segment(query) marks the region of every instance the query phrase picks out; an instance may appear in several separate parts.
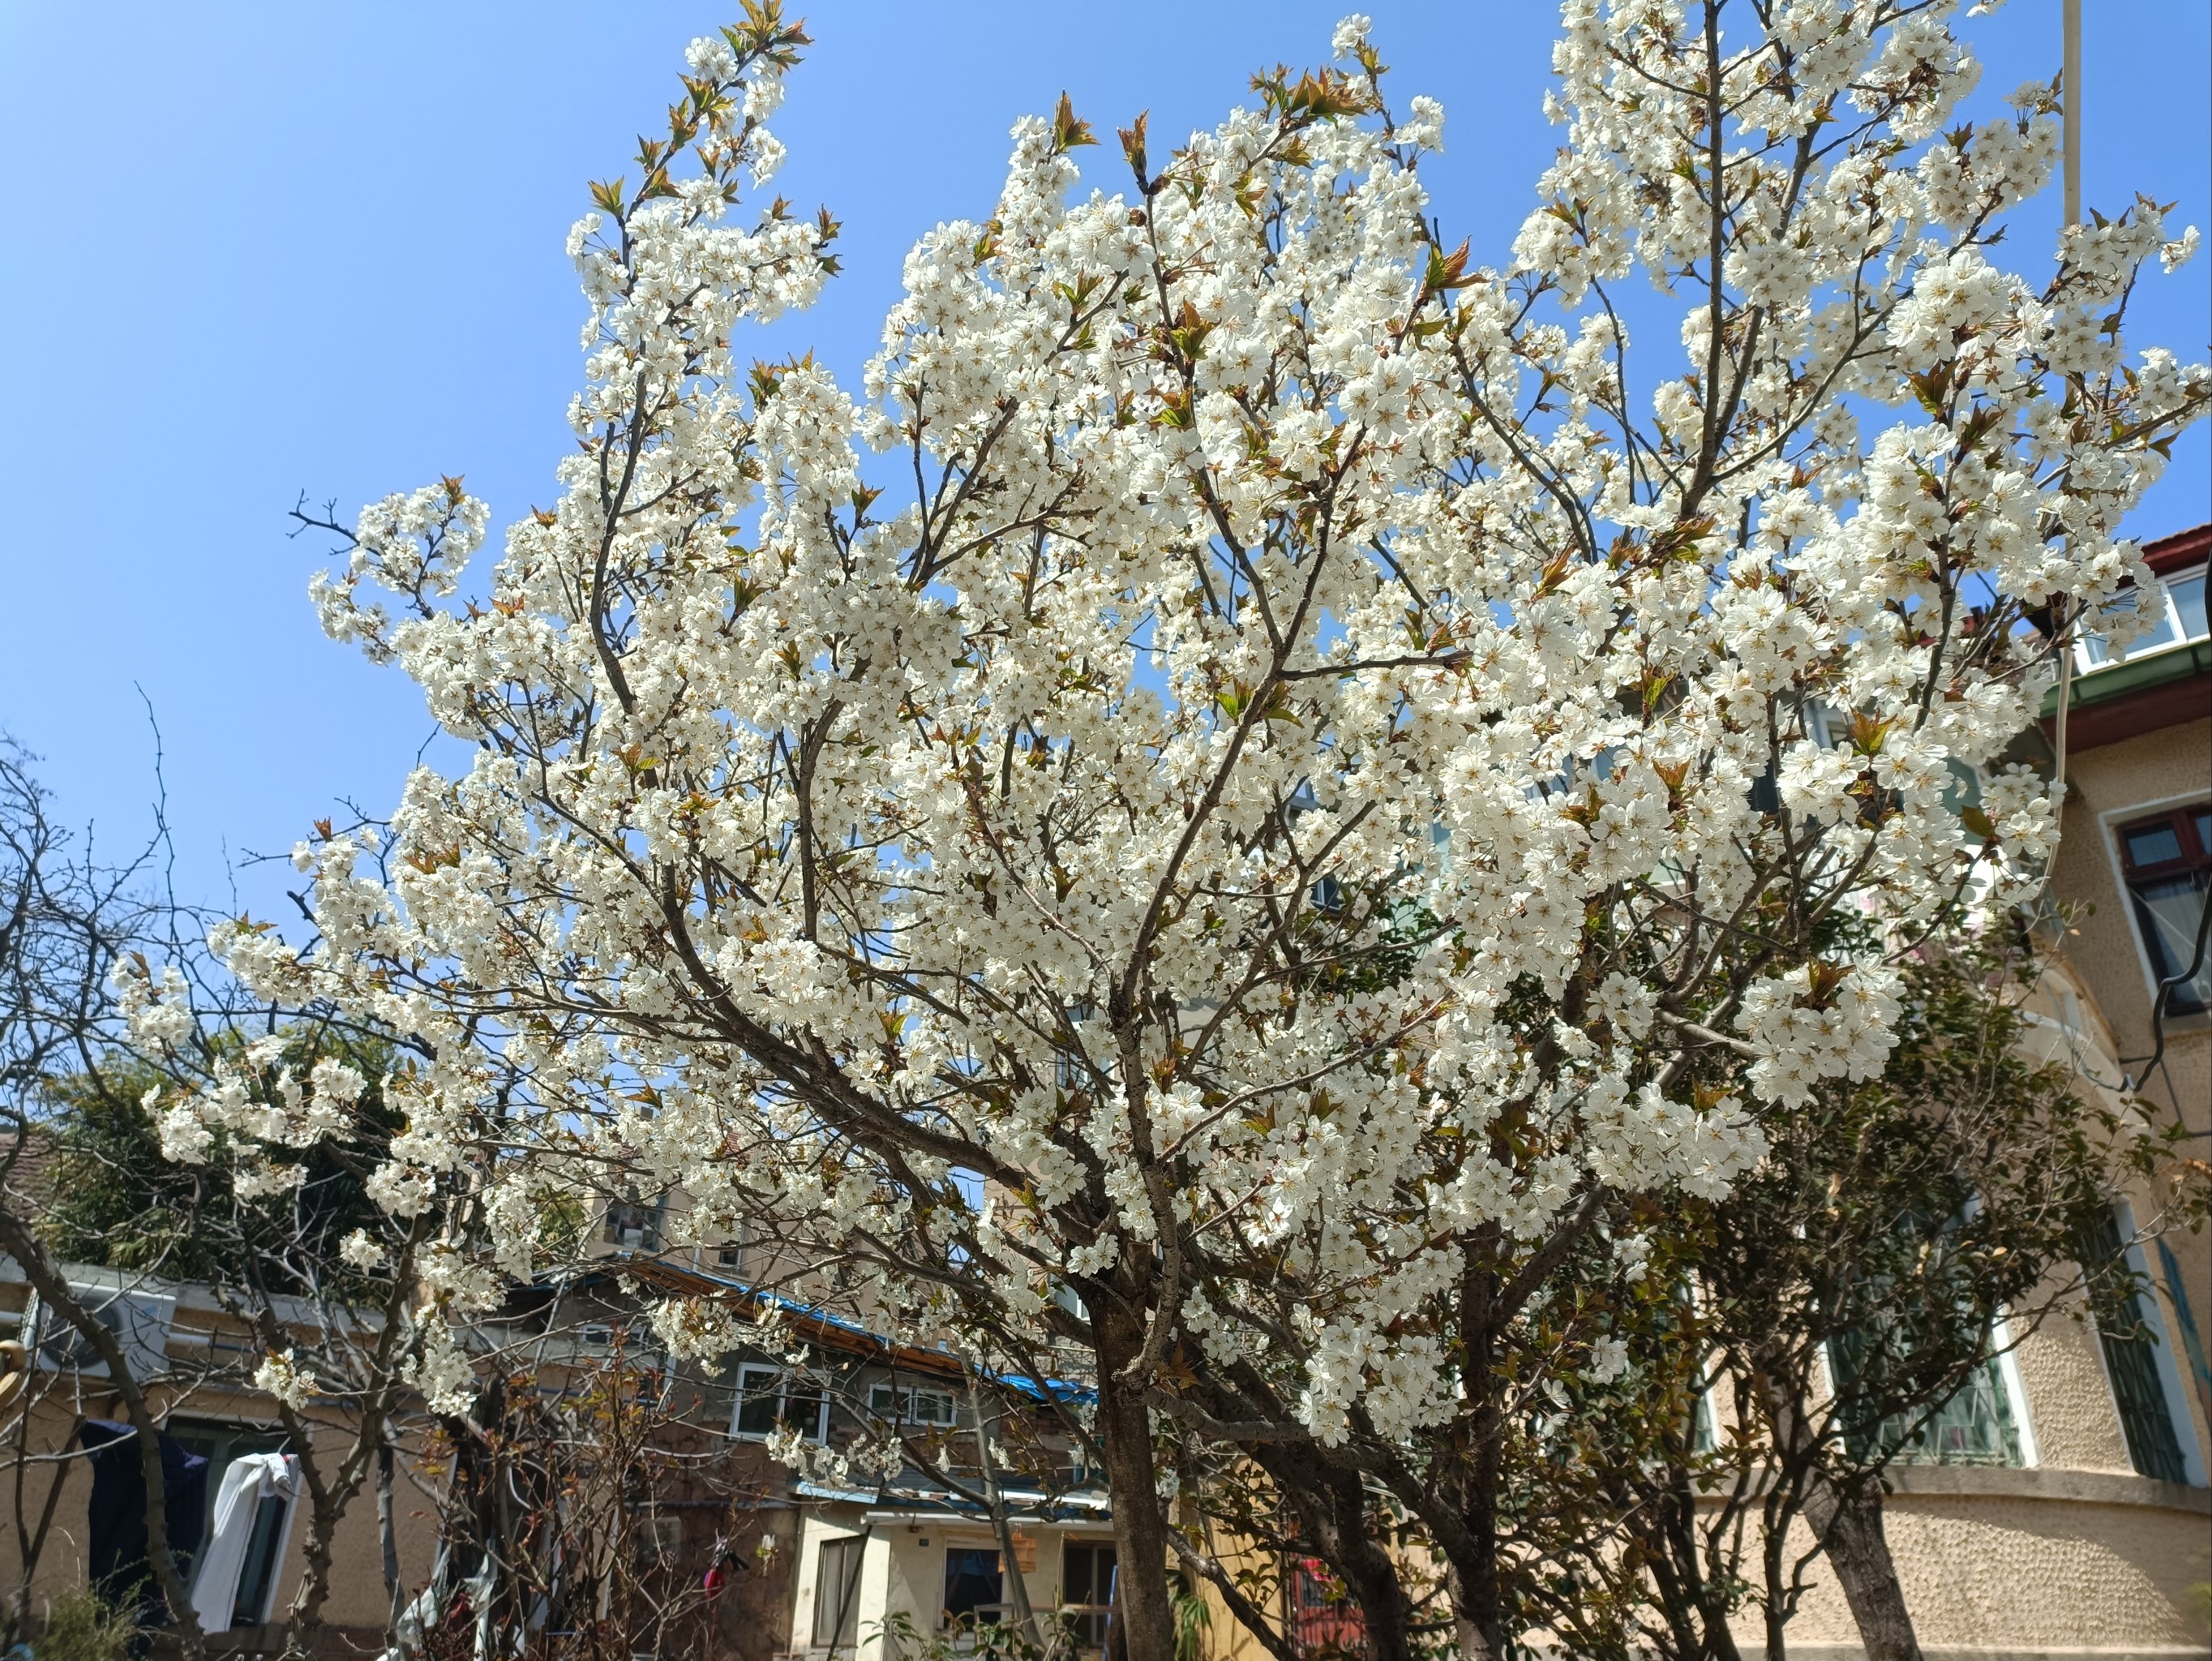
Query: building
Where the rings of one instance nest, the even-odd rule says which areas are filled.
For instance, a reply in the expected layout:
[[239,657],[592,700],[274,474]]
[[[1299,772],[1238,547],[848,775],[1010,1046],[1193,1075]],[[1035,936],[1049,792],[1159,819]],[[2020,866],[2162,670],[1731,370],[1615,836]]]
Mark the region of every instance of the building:
[[[2212,1566],[2212,1372],[2206,1362],[2212,1259],[2203,1235],[2160,1234],[2156,1196],[2117,1195],[2105,1245],[2135,1274],[2136,1328],[2115,1332],[2112,1321],[2045,1319],[1944,1416],[1942,1437],[1892,1466],[1886,1530],[1921,1643],[1934,1655],[2036,1658],[2203,1656]],[[2151,610],[2151,632],[2121,660],[2093,637],[2077,651],[2069,710],[2062,848],[2052,878],[2044,983],[2029,1010],[2033,1043],[2075,1069],[2083,1092],[2183,1129],[2198,1158],[2212,1153],[2212,953],[2203,950],[2208,881],[2212,881],[2212,640],[2207,639],[2206,571],[2212,525],[2152,543],[2145,551],[2159,588],[2128,601]],[[1855,1628],[1834,1582],[1823,1578],[1790,1630],[1792,1654],[1840,1661],[1860,1653]],[[2041,757],[2048,762],[2057,725],[2055,691],[2041,721]]]

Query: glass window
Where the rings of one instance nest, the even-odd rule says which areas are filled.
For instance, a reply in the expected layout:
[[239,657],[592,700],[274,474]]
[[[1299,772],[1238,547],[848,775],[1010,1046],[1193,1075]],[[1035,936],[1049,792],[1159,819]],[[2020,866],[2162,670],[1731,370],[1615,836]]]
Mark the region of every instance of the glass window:
[[905,1424],[948,1427],[957,1424],[957,1401],[950,1390],[894,1386],[885,1384],[872,1385],[869,1398],[870,1413],[876,1418]]
[[2127,884],[2154,980],[2173,981],[2166,1007],[2171,1013],[2194,1013],[2212,1006],[2212,951],[2198,952],[2209,888],[2212,884],[2212,808],[2201,805],[2169,812],[2120,827],[2118,834]]
[[618,1202],[609,1206],[605,1232],[605,1241],[615,1246],[648,1252],[659,1250],[661,1203],[642,1204]]
[[1107,1642],[1115,1591],[1115,1548],[1110,1544],[1068,1541],[1063,1544],[1061,1588],[1060,1600],[1062,1621],[1079,1651],[1103,1652]]
[[819,1548],[814,1599],[811,1643],[817,1648],[851,1648],[856,1644],[859,1620],[859,1586],[864,1544],[864,1536],[852,1536],[823,1542]]
[[792,1378],[779,1367],[748,1364],[739,1367],[734,1434],[767,1437],[786,1425],[794,1426],[807,1440],[822,1441],[826,1434],[827,1402],[820,1389]]
[[[2117,621],[2141,611],[2143,618],[2141,630],[2125,649],[2131,655],[2138,655],[2173,643],[2181,637],[2176,632],[2164,585],[2155,585],[2148,590],[2124,589],[2100,608],[2099,617]],[[2080,637],[2080,667],[2095,668],[2113,660],[2113,649],[2092,620]]]
[[943,1612],[946,1627],[997,1621],[1003,1615],[1003,1580],[1000,1555],[994,1547],[953,1547],[947,1550]]
[[2186,1482],[2186,1471],[2172,1413],[2158,1370],[2154,1335],[2147,1323],[2135,1272],[2127,1260],[2117,1217],[2106,1213],[2088,1229],[2078,1249],[2106,1367],[2130,1461],[2140,1474],[2167,1482]]
[[[2008,1388],[1987,1327],[1972,1307],[1954,1304],[1954,1335],[1929,1334],[1905,1311],[1899,1290],[1886,1271],[1863,1278],[1853,1323],[1830,1340],[1827,1358],[1838,1404],[1838,1426],[1851,1456],[1864,1462],[1885,1457],[1906,1463],[2017,1466],[2023,1462]],[[1950,1240],[1957,1216],[1930,1232],[1931,1216],[1915,1213],[1899,1219],[1899,1247],[1915,1246],[1931,1287],[1945,1286],[1948,1266],[1957,1262]],[[1963,1342],[1949,1354],[1961,1362],[1978,1351],[1979,1359],[1958,1369],[1961,1381],[1948,1398],[1932,1403],[1917,1358],[1927,1354],[1929,1336],[1947,1350],[1954,1335]],[[1940,1305],[1923,1310],[1918,1319],[1941,1323]]]
[[[1889,1417],[1874,1424],[1845,1419],[1844,1439],[1854,1457],[1866,1461],[1881,1452],[1907,1464],[2019,1466],[2022,1460],[2008,1392],[1997,1360],[1992,1357],[1973,1369],[1957,1391],[1930,1415],[1924,1410]],[[1878,1355],[1865,1335],[1854,1331],[1831,1343],[1829,1360],[1839,1387],[1846,1391],[1871,1363],[1888,1372],[1908,1361],[1911,1351],[1889,1335],[1891,1353]]]
[[2204,638],[2208,634],[2208,622],[2206,589],[2207,573],[2200,569],[2190,575],[2170,581],[2167,587],[2183,639]]
[[[254,1513],[229,1625],[235,1627],[258,1626],[268,1618],[277,1577],[289,1501],[279,1493],[260,1500]],[[289,1446],[289,1438],[280,1432],[208,1421],[172,1421],[171,1434],[180,1445],[208,1460],[201,1552],[212,1531],[214,1506],[225,1473],[235,1460],[244,1456],[283,1451]],[[183,1577],[189,1586],[198,1567],[198,1553],[184,1567]]]
[[2130,864],[2139,867],[2160,863],[2180,858],[2183,852],[2179,826],[2170,821],[2127,831],[2124,836]]

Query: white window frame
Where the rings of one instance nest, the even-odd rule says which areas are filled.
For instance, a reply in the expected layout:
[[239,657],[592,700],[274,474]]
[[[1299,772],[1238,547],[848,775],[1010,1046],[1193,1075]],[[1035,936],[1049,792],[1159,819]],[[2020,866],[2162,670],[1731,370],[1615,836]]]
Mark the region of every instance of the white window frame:
[[[2125,857],[2118,839],[2120,824],[2206,800],[2204,790],[2193,789],[2101,812],[2097,820],[2120,909],[2125,918],[2148,999],[2155,1000],[2160,977],[2142,928],[2126,872]],[[2207,1012],[2195,1011],[2167,1015],[2169,1030],[2207,1020]]]
[[[2207,639],[2207,634],[2189,634],[2171,593],[2172,583],[2195,576],[2203,578],[2212,567],[2196,565],[2153,578],[2172,638],[2160,644],[2130,648],[2125,660],[2117,659],[2108,654],[2100,662],[2094,659],[2087,638],[2077,638],[2074,645],[2076,672],[2085,674],[2104,669],[2123,660],[2130,662],[2182,648],[2195,641]],[[2130,588],[2121,592],[2140,593],[2142,590]]]
[[[749,1396],[749,1380],[764,1375],[777,1379],[777,1418],[780,1424],[784,1418],[784,1405],[789,1393],[785,1386],[790,1377],[790,1368],[767,1363],[743,1363],[738,1367],[737,1387],[732,1409],[731,1431],[732,1438],[753,1442],[764,1442],[772,1433],[749,1431],[739,1428],[739,1421]],[[830,1403],[827,1390],[817,1387],[810,1392],[819,1398],[817,1423],[805,1439],[820,1445],[828,1441]]]
[[[890,1420],[895,1402],[897,1424],[937,1428],[956,1428],[959,1423],[958,1398],[951,1388],[892,1384],[887,1382],[878,1382],[869,1388],[869,1410],[878,1419]],[[923,1417],[918,1412],[919,1400],[924,1396],[942,1400],[946,1412],[945,1417]]]
[[1991,1320],[1992,1337],[2000,1342],[1999,1353],[1995,1358],[2000,1385],[2007,1396],[2021,1469],[2034,1469],[2041,1464],[2039,1445],[2028,1396],[2019,1362],[2019,1337],[2014,1329],[2009,1311],[2001,1305]]

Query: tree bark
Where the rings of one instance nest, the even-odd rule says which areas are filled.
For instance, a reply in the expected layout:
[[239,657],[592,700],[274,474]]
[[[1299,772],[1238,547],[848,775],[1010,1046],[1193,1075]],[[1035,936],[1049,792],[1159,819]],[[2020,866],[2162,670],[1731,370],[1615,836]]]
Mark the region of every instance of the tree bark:
[[1158,1494],[1150,1420],[1141,1383],[1123,1378],[1122,1371],[1140,1356],[1145,1335],[1141,1320],[1103,1297],[1092,1317],[1099,1383],[1098,1427],[1104,1453],[1116,1542],[1116,1615],[1125,1636],[1128,1661],[1175,1661],[1173,1606],[1167,1582],[1167,1561],[1170,1547],[1165,1513]]
[[1260,1447],[1250,1451],[1297,1511],[1302,1531],[1316,1552],[1345,1583],[1363,1614],[1365,1661],[1412,1661],[1410,1611],[1395,1562],[1371,1530],[1364,1488],[1357,1475],[1304,1462],[1285,1451]]
[[1832,1567],[1861,1635],[1868,1661],[1922,1661],[1922,1652],[1886,1538],[1882,1499],[1879,1487],[1871,1478],[1850,1490],[1841,1489],[1823,1474],[1815,1472],[1808,1487],[1804,1512]]
[[[1878,1479],[1870,1473],[1848,1488],[1838,1486],[1822,1466],[1821,1453],[1809,1415],[1790,1381],[1796,1376],[1778,1356],[1761,1356],[1756,1384],[1776,1451],[1786,1465],[1803,1470],[1802,1511],[1838,1582],[1861,1634],[1868,1661],[1922,1661],[1922,1653],[1887,1542]],[[1780,1528],[1769,1526],[1769,1650],[1778,1654],[1782,1612],[1776,1603],[1778,1590],[1774,1561]]]
[[394,1458],[388,1435],[380,1434],[376,1452],[377,1482],[376,1495],[382,1572],[386,1594],[390,1638],[396,1647],[399,1621],[405,1605],[397,1542],[394,1488]]
[[1498,1565],[1500,1440],[1504,1428],[1494,1373],[1501,1318],[1500,1277],[1492,1266],[1498,1235],[1495,1226],[1487,1226],[1468,1244],[1459,1298],[1462,1375],[1471,1393],[1482,1393],[1449,1479],[1439,1484],[1465,1525],[1468,1548],[1448,1555],[1448,1582],[1462,1661],[1499,1661],[1506,1649],[1502,1590]]

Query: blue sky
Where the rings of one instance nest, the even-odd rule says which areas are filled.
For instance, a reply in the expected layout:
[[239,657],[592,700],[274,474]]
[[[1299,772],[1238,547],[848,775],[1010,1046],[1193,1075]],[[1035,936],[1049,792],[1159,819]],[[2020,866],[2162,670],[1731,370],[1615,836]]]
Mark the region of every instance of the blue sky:
[[[362,501],[457,471],[492,505],[495,530],[551,496],[583,309],[561,246],[589,179],[616,173],[669,99],[685,42],[724,18],[709,0],[630,3],[249,3],[192,6],[0,2],[0,143],[14,186],[0,302],[18,321],[0,428],[21,486],[0,530],[0,727],[38,753],[64,815],[118,847],[149,826],[154,758],[142,691],[161,721],[180,888],[218,904],[245,850],[282,851],[342,799],[384,812],[430,730],[409,683],[322,639],[303,593],[324,545],[287,537],[286,513],[302,489],[349,520]],[[1342,3],[1121,1],[1112,7],[793,0],[817,40],[775,125],[791,156],[774,188],[843,219],[845,271],[814,312],[779,326],[760,355],[807,346],[855,380],[913,240],[940,219],[988,213],[1018,113],[1048,111],[1061,88],[1103,134],[1149,107],[1155,150],[1243,99],[1252,68],[1321,60]],[[1428,176],[1448,235],[1472,237],[1477,261],[1502,260],[1559,135],[1540,116],[1555,11],[1541,0],[1366,1],[1398,100],[1426,91],[1447,105],[1446,153]],[[2130,0],[2087,7],[2085,199],[2111,211],[2143,189],[2212,234],[2205,64],[2212,59],[2212,9],[2201,0]],[[2058,66],[2058,0],[2021,0],[1966,27],[1986,67],[1977,113]],[[2212,256],[2142,298],[2130,338],[2201,359],[2212,347]],[[2132,528],[2151,536],[2206,519],[2212,481],[2203,429],[2192,432]],[[2057,216],[2055,193],[2022,215],[2012,261],[2045,271]],[[268,916],[291,873],[239,873],[240,897]],[[1121,167],[1111,143],[1082,158],[1113,189]]]

